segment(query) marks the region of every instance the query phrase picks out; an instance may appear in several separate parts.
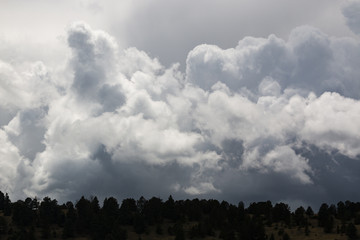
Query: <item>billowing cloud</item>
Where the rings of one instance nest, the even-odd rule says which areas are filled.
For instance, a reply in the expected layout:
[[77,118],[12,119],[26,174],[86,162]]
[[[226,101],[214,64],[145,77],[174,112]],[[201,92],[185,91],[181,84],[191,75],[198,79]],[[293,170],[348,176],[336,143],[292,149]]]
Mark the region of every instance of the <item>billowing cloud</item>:
[[82,195],[132,197],[174,194],[179,197],[216,197],[232,201],[269,199],[274,200],[302,201],[314,204],[324,199],[335,200],[334,192],[339,191],[341,198],[360,197],[351,187],[331,190],[330,179],[337,178],[340,184],[357,185],[358,177],[352,169],[359,168],[360,146],[360,101],[360,69],[360,42],[353,38],[332,37],[315,28],[307,26],[295,28],[287,40],[271,35],[266,38],[245,37],[234,48],[224,49],[218,46],[202,44],[190,51],[186,61],[186,72],[181,71],[178,64],[166,67],[157,59],[136,48],[121,49],[114,38],[104,31],[94,30],[85,22],[76,22],[67,29],[67,43],[70,53],[64,67],[54,70],[39,62],[22,66],[4,61],[0,61],[0,111],[1,169],[9,169],[1,173],[0,184],[10,189],[15,196],[29,195],[40,196],[50,195],[62,200],[75,199]]
[[[233,47],[239,40],[247,36],[263,37],[272,34],[285,38],[292,29],[298,26],[308,24],[323,29],[328,33],[337,36],[348,36],[352,35],[348,29],[343,27],[343,17],[340,9],[341,1],[333,0],[320,0],[315,2],[310,0],[304,0],[300,2],[281,0],[266,1],[236,0],[228,0],[224,1],[218,0],[211,1],[201,0],[196,1],[186,0],[175,2],[164,0],[155,0],[146,2],[141,1],[133,1],[129,4],[128,17],[124,20],[115,20],[116,24],[112,26],[113,34],[123,39],[126,43],[144,50],[159,58],[166,64],[177,62],[183,64],[188,52],[196,46],[203,43],[214,44],[223,48]],[[117,29],[125,22],[125,26],[120,32]]]
[[360,71],[353,65],[360,61],[359,42],[346,38],[331,38],[320,31],[311,27],[304,26],[294,29],[291,33],[287,42],[271,34],[268,38],[259,38],[247,37],[240,41],[236,47],[224,50],[216,46],[210,45],[200,45],[190,52],[187,59],[187,80],[206,90],[210,89],[218,81],[225,83],[229,88],[236,91],[249,90],[256,95],[269,93],[265,90],[267,84],[270,91],[283,91],[290,88],[297,89],[298,93],[302,91],[306,94],[311,91],[319,95],[326,91],[336,91],[347,97],[360,98],[359,92],[354,89],[359,89],[359,83],[356,79]]
[[6,190],[12,190],[14,179],[15,181],[16,175],[17,166],[21,160],[21,157],[16,147],[10,143],[5,133],[2,129],[0,132],[1,150],[0,152],[1,156],[1,177],[0,179],[1,183],[1,187]]

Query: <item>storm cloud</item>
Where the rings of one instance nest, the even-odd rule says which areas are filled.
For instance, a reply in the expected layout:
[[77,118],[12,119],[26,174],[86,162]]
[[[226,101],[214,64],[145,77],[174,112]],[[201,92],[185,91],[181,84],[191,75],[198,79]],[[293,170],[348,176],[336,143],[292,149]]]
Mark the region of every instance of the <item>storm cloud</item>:
[[345,16],[348,27],[356,34],[360,34],[360,18],[358,13],[360,12],[360,1],[356,0],[354,0],[347,2],[347,3],[343,9],[343,15]]
[[[93,29],[89,24],[80,21],[69,24],[63,44],[68,48],[63,67],[54,68],[46,66],[46,62],[12,62],[6,57],[0,61],[0,187],[14,198],[51,196],[60,200],[77,199],[82,195],[113,196],[120,197],[160,196],[164,198],[171,194],[177,198],[199,197],[224,199],[233,202],[243,200],[248,202],[264,200],[296,202],[317,205],[322,201],[359,200],[360,194],[355,190],[359,183],[358,170],[360,166],[360,70],[360,40],[355,37],[334,37],[311,25],[292,28],[287,39],[270,33],[267,37],[242,37],[235,46],[225,49],[217,45],[201,44],[188,51],[184,70],[177,64],[164,63],[135,47],[121,48],[116,38],[105,31]],[[348,20],[349,27],[357,34],[354,13],[343,7],[343,14]]]

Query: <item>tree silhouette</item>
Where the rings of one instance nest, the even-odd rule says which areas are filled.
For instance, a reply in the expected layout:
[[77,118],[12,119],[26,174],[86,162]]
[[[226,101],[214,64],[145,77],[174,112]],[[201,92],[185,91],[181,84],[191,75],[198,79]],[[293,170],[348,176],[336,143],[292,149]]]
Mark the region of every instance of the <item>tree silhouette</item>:
[[288,226],[290,223],[290,219],[291,215],[290,208],[287,204],[283,203],[278,203],[274,206],[273,211],[273,218],[275,222],[284,221]]
[[69,201],[69,202],[66,203],[66,207],[67,211],[66,218],[63,231],[62,232],[62,237],[66,239],[67,238],[71,238],[75,236],[75,231],[76,225],[75,225],[77,218],[73,203]]
[[3,207],[4,215],[6,216],[10,216],[11,214],[11,201],[9,197],[8,193],[6,193],[4,198]]
[[76,222],[77,231],[84,233],[89,232],[90,226],[91,226],[92,212],[91,202],[83,196],[82,196],[79,201],[75,205],[77,213],[77,224]]
[[159,198],[154,197],[152,198],[146,202],[143,211],[143,213],[148,224],[152,225],[157,224],[162,222],[162,211],[163,207],[162,206],[163,204],[161,199]]
[[[91,197],[89,201],[84,196],[77,201],[75,207],[71,201],[59,206],[57,200],[46,197],[40,202],[36,199],[28,198],[11,203],[9,196],[0,192],[0,239],[22,239],[31,240],[39,236],[44,239],[58,238],[57,233],[61,232],[62,239],[77,238],[97,240],[108,239],[127,239],[129,234],[132,238],[136,233],[140,239],[146,237],[142,234],[154,231],[160,237],[166,239],[171,235],[173,239],[184,239],[188,236],[192,239],[201,239],[211,236],[215,239],[228,239],[257,240],[275,239],[274,235],[266,236],[265,223],[272,231],[279,230],[279,239],[289,239],[293,236],[285,232],[286,228],[294,226],[304,227],[304,235],[310,235],[309,224],[309,218],[317,218],[319,226],[323,228],[325,234],[333,231],[335,221],[340,221],[341,225],[337,226],[336,234],[346,234],[349,239],[358,239],[356,223],[360,222],[360,203],[350,202],[340,202],[336,205],[323,203],[316,215],[309,206],[306,211],[303,207],[299,207],[292,213],[288,205],[280,202],[273,207],[270,201],[252,203],[246,209],[242,201],[236,206],[225,201],[220,202],[215,199],[174,200],[171,195],[165,203],[159,197],[153,197],[148,200],[142,197],[137,201],[131,198],[123,199],[120,208],[117,199],[113,197],[105,198],[101,207],[97,197]],[[276,227],[271,228],[273,221]],[[167,227],[168,232],[164,231]]]
[[314,215],[313,209],[309,206],[308,207],[306,210],[306,215],[309,217],[313,217]]
[[175,202],[172,196],[170,195],[168,199],[164,204],[163,211],[163,215],[164,217],[173,221],[179,220],[178,219],[178,214],[176,210],[175,203]]
[[136,202],[133,198],[128,198],[123,200],[120,209],[120,220],[121,224],[130,225],[132,225],[133,224],[134,216],[137,211],[137,207]]
[[305,209],[301,206],[296,209],[294,214],[294,218],[296,225],[303,226],[305,226],[305,220],[306,222],[305,213]]
[[31,226],[35,217],[35,212],[34,214],[31,208],[31,205],[27,205],[24,201],[20,200],[19,200],[13,204],[12,209],[13,209],[12,214],[12,218],[13,222],[19,226],[23,227],[27,226]]
[[117,201],[114,197],[109,197],[111,198],[105,198],[104,201],[103,205],[102,212],[106,218],[110,219],[110,221],[114,221],[118,218],[119,214],[119,205]]
[[4,210],[4,207],[5,197],[4,193],[0,191],[0,210]]
[[48,197],[45,197],[41,203],[39,207],[39,212],[40,216],[43,221],[41,222],[44,224],[53,224],[58,223],[59,218],[60,214],[60,210],[56,199],[52,200]]

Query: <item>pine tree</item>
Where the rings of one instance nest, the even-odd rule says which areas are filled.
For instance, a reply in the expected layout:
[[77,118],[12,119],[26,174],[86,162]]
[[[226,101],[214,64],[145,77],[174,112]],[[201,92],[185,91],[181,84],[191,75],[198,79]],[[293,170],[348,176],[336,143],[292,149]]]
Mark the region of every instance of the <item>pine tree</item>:
[[353,223],[349,223],[346,230],[346,234],[350,240],[357,239],[357,230],[354,224]]
[[4,203],[4,209],[3,209],[5,217],[6,216],[11,216],[12,211],[11,207],[11,203],[10,199],[8,195],[8,193],[5,194]]

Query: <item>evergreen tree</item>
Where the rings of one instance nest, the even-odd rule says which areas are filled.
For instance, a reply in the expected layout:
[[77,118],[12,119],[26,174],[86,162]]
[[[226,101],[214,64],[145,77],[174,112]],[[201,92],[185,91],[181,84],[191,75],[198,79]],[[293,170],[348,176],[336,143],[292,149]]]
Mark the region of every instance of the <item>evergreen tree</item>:
[[314,213],[311,207],[309,205],[306,211],[306,215],[309,217],[313,217]]
[[138,211],[140,214],[143,214],[144,209],[147,202],[147,201],[142,195],[136,203]]
[[98,198],[95,196],[96,197],[92,197],[91,200],[90,204],[91,206],[91,210],[93,214],[98,214],[100,210],[100,207]]
[[57,200],[51,200],[51,198],[47,197],[45,197],[41,203],[39,207],[39,214],[42,221],[42,224],[53,224],[58,223],[59,218],[60,214],[60,209],[57,203]]
[[353,223],[349,223],[346,230],[346,234],[350,240],[357,239],[357,230],[354,224]]
[[18,201],[14,203],[12,209],[13,209],[12,214],[12,219],[14,223],[21,227],[31,226],[33,222],[34,216],[35,218],[34,213],[31,209],[29,205],[25,205],[27,204],[21,200],[18,200]]
[[244,219],[245,215],[245,209],[244,204],[241,200],[238,204],[238,217],[239,221],[242,221]]
[[345,220],[346,208],[345,204],[341,201],[340,200],[337,204],[337,215],[336,213],[337,218],[341,220]]
[[296,209],[294,214],[294,218],[296,225],[300,226],[304,226],[305,224],[305,210],[301,205],[300,207]]
[[0,191],[0,210],[4,210],[4,207],[5,197],[4,193]]
[[92,209],[91,202],[83,196],[82,196],[75,206],[77,211],[77,218],[76,227],[78,232],[82,233],[86,233],[90,232],[91,223],[92,215]]
[[325,226],[325,222],[326,222],[329,216],[328,207],[329,206],[325,203],[323,203],[320,208],[318,212],[318,224],[320,227],[324,227]]
[[117,201],[114,197],[109,197],[111,198],[105,198],[104,201],[103,205],[102,212],[106,218],[107,218],[111,221],[115,221],[118,218],[119,214],[119,205]]
[[4,202],[3,205],[4,203],[3,209],[5,217],[6,216],[11,216],[12,211],[11,207],[11,203],[8,193],[5,194]]
[[273,211],[273,218],[275,222],[277,222],[282,221],[288,225],[290,225],[290,221],[291,217],[290,207],[287,204],[283,203],[278,203],[274,206]]
[[143,212],[144,215],[146,220],[149,225],[157,224],[162,222],[162,215],[163,203],[161,199],[160,198],[152,197],[151,199],[147,201],[144,207]]
[[332,215],[328,215],[328,216],[325,222],[324,223],[324,232],[327,233],[331,233],[334,226],[334,217]]
[[167,201],[164,203],[163,212],[164,217],[173,221],[176,221],[178,219],[178,215],[176,211],[175,204],[175,202],[172,196],[170,195]]
[[76,222],[77,217],[76,214],[73,203],[69,201],[65,204],[67,211],[66,215],[65,222],[62,232],[62,238],[66,239],[67,238],[71,238],[75,236]]
[[120,211],[120,222],[123,224],[127,225],[131,225],[133,224],[134,216],[137,211],[137,207],[136,202],[134,199],[130,198],[123,200],[119,211]]

